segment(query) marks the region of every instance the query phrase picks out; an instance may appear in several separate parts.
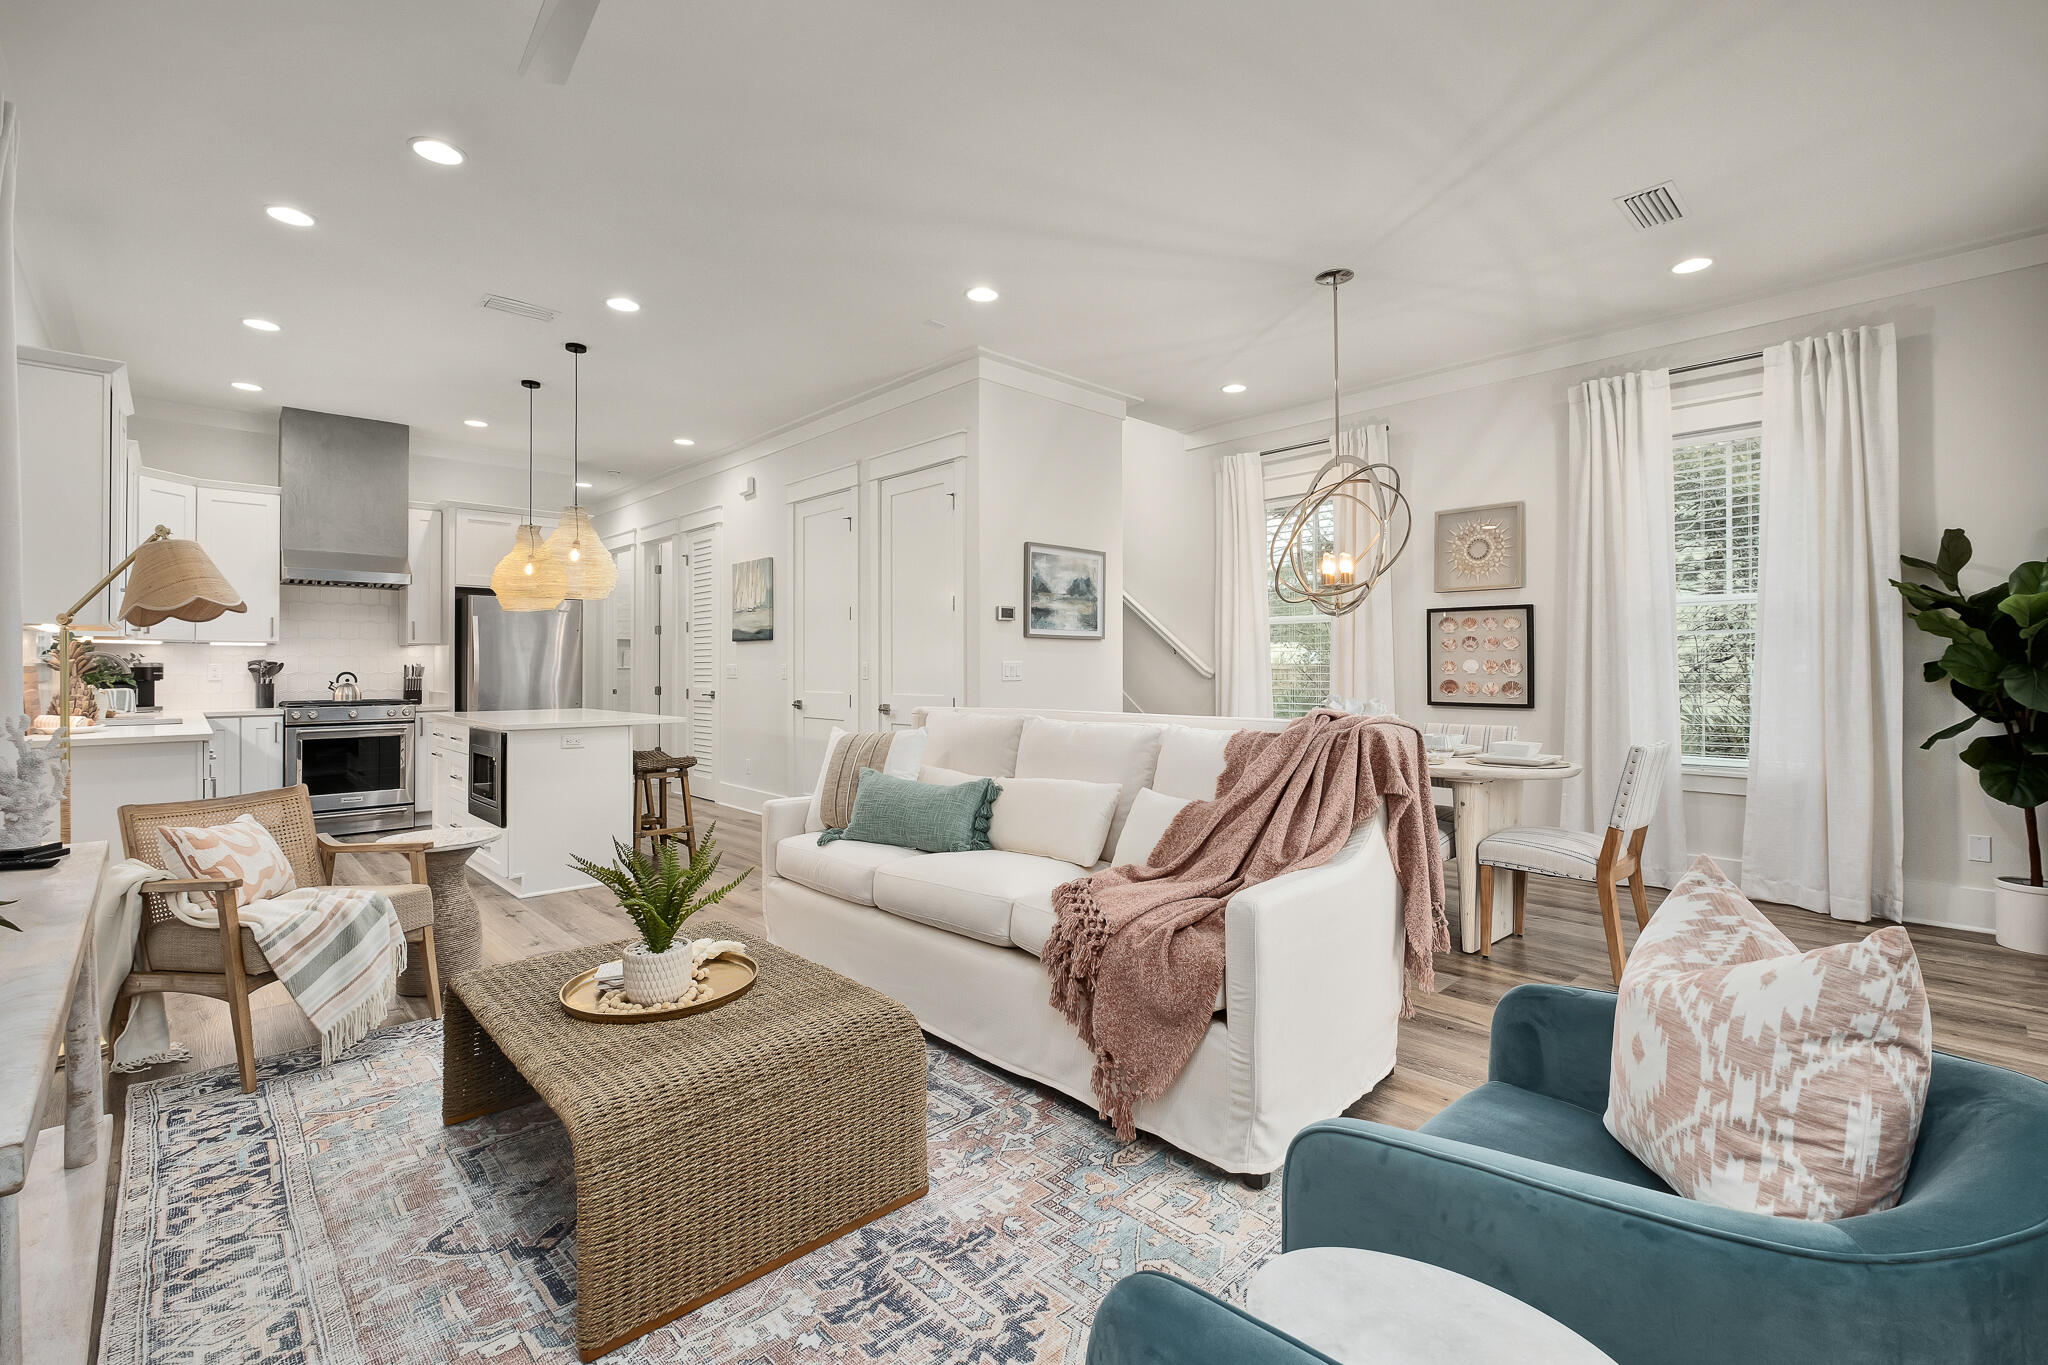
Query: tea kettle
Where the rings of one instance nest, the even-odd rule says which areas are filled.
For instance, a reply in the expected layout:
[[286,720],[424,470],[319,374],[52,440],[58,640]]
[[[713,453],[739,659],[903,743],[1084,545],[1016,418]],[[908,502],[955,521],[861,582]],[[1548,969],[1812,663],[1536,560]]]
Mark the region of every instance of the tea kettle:
[[352,672],[343,671],[329,684],[331,699],[336,702],[350,703],[361,701],[361,691],[356,675]]

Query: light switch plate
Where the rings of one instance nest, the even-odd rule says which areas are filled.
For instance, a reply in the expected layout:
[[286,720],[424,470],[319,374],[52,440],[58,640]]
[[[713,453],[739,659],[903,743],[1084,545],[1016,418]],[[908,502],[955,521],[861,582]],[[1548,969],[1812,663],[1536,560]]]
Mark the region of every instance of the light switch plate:
[[1968,859],[1973,862],[1990,863],[1993,859],[1992,836],[1987,834],[1973,834],[1968,837]]
[[1022,681],[1022,660],[1003,660],[1003,681]]
[[725,664],[725,677],[730,680],[737,680],[739,676],[739,670],[736,662],[729,662]]

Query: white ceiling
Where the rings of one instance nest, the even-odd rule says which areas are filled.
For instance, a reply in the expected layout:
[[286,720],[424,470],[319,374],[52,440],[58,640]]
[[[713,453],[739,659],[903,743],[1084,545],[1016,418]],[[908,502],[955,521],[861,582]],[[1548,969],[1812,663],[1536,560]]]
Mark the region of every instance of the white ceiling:
[[[59,343],[127,360],[142,396],[270,413],[279,402],[404,422],[428,437],[524,454],[523,376],[543,378],[543,450],[567,448],[567,338],[586,340],[583,437],[596,465],[639,477],[731,446],[876,383],[978,344],[1144,398],[1133,414],[1183,429],[1298,403],[1327,390],[1328,297],[1310,277],[1340,263],[1360,276],[1345,293],[1344,385],[1362,386],[2048,227],[2048,7],[2037,0],[1828,0],[1824,3],[1276,3],[1153,2],[676,4],[671,0],[604,0],[566,87],[516,74],[539,0],[71,0],[0,7],[0,60],[24,127],[17,211],[25,272]],[[1638,234],[1610,199],[1672,178],[1691,219]],[[493,291],[562,309],[550,326],[479,309]],[[471,160],[447,171],[407,151],[420,133],[452,139]],[[272,201],[305,207],[319,226],[295,232],[263,217]],[[1717,258],[1713,270],[1681,279],[1667,267],[1692,253]],[[980,281],[1004,295],[984,308],[961,297]],[[644,303],[631,317],[602,306],[616,292]],[[270,337],[238,325],[249,314],[284,324]]]

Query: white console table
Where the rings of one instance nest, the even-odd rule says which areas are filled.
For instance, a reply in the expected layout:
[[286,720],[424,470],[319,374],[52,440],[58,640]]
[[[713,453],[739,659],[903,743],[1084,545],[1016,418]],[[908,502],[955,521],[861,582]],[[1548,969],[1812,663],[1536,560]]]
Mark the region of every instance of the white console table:
[[[0,1063],[0,1365],[83,1358],[84,1339],[69,1320],[81,1285],[87,1334],[106,1164],[99,1015],[92,931],[93,907],[108,858],[106,843],[75,844],[70,855],[48,870],[0,873],[0,899],[16,902],[0,910],[20,931],[0,930],[8,939],[0,956]],[[37,1191],[27,1190],[46,1089],[55,1072],[61,1044],[66,1059],[63,1167],[100,1170],[99,1188],[69,1191],[90,1203],[90,1243],[81,1264],[51,1264],[53,1247],[39,1234],[34,1294],[25,1286],[21,1250],[25,1210]],[[48,1221],[43,1206],[37,1205],[37,1222]],[[68,1282],[72,1293],[51,1293]]]

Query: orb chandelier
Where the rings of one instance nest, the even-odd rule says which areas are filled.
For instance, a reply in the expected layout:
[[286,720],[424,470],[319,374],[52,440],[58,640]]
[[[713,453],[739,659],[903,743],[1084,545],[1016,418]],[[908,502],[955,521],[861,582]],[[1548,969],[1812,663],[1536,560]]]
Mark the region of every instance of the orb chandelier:
[[517,528],[512,547],[493,569],[489,584],[504,611],[549,611],[557,607],[565,597],[566,577],[563,566],[545,544],[533,510],[534,431],[533,394],[540,386],[540,381],[529,379],[520,382],[529,392],[529,514],[526,522]]
[[567,342],[564,347],[572,356],[572,506],[563,510],[556,528],[546,541],[547,548],[563,567],[566,581],[565,597],[581,600],[600,600],[609,596],[616,586],[618,574],[614,559],[599,537],[588,513],[580,508],[580,356],[589,350],[582,342]]
[[[1341,437],[1338,298],[1339,287],[1355,278],[1350,268],[1321,271],[1314,280],[1332,291],[1332,378],[1333,396],[1330,458],[1315,474],[1302,498],[1282,517],[1271,543],[1274,590],[1284,603],[1308,604],[1317,612],[1335,617],[1353,611],[1367,599],[1405,548],[1412,531],[1412,511],[1402,491],[1399,472],[1391,463],[1370,463],[1359,453],[1346,453]],[[1320,545],[1326,531],[1330,542]]]

